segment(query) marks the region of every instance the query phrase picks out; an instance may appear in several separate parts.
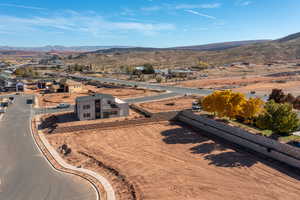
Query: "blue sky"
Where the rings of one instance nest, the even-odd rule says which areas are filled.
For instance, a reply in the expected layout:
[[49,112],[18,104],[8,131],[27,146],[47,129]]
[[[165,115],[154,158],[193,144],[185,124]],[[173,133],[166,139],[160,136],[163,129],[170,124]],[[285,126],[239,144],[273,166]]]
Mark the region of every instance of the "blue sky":
[[65,0],[0,0],[0,45],[23,46],[63,45],[67,46],[88,45],[126,45],[133,46],[166,47],[203,44],[228,41],[260,39],[275,39],[300,31],[300,0],[112,0],[108,1],[94,0],[69,1]]

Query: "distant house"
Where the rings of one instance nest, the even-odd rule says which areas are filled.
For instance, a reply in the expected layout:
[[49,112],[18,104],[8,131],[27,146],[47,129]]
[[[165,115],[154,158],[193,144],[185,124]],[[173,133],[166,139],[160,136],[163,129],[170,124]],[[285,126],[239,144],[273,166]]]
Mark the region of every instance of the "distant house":
[[75,110],[75,114],[77,115],[78,119],[82,121],[85,120],[90,120],[106,118],[111,118],[115,117],[128,116],[129,114],[129,108],[128,103],[125,102],[108,94],[96,94],[89,96],[77,97],[76,99]]
[[173,69],[175,70],[169,70],[169,74],[173,77],[187,78],[193,76],[194,72],[190,70],[181,70],[177,69],[179,70],[175,69],[177,70]]
[[62,79],[60,82],[60,86],[63,90],[65,92],[74,93],[78,93],[82,92],[83,88],[83,87],[82,83],[67,79]]
[[46,89],[46,88],[51,86],[53,83],[53,81],[51,80],[39,80],[37,83],[37,88],[42,89]]
[[6,92],[25,91],[24,90],[24,85],[21,81],[17,81],[17,80],[12,78],[6,74],[2,73],[4,74],[0,74],[0,90]]
[[155,74],[165,76],[169,75],[169,70],[167,69],[156,69],[154,70]]
[[145,67],[143,66],[138,66],[134,68],[134,70],[138,71],[142,71],[141,72],[145,70]]
[[22,82],[17,82],[16,85],[16,91],[19,92],[23,92],[24,90],[24,83]]
[[49,89],[49,92],[53,93],[62,92],[63,91],[60,86],[61,85],[56,84],[52,84]]

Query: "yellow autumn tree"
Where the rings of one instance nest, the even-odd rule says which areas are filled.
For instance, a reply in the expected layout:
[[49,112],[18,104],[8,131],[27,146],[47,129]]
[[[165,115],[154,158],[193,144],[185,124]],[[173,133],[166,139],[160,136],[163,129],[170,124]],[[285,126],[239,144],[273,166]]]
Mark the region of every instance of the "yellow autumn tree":
[[217,112],[217,96],[219,96],[219,91],[215,91],[215,92],[207,96],[202,99],[202,106],[204,110],[205,111],[216,114]]
[[202,102],[202,106],[205,111],[214,113],[215,114],[219,117],[225,117],[234,118],[241,112],[242,106],[241,108],[242,105],[246,100],[245,96],[241,93],[233,92],[230,90],[225,90],[223,91],[216,91],[209,95],[204,98]]
[[244,118],[247,123],[248,123],[252,122],[253,118],[257,117],[263,110],[264,102],[259,98],[250,98],[241,105],[241,109],[240,116]]
[[241,111],[242,107],[241,107],[244,103],[246,100],[246,98],[244,94],[236,92],[231,92],[233,91],[229,90],[225,99],[224,110],[224,116],[228,117],[231,119],[236,118],[234,117],[238,116]]

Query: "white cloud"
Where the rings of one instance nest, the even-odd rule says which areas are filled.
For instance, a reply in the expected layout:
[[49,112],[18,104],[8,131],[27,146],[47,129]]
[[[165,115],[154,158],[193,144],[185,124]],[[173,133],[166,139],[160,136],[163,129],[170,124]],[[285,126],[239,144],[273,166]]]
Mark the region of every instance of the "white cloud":
[[9,7],[20,8],[27,9],[40,10],[44,10],[44,8],[31,6],[22,5],[14,4],[0,3],[0,6],[3,7]]
[[238,0],[236,3],[236,5],[241,6],[248,6],[253,3],[252,1]]
[[149,23],[121,21],[110,21],[105,19],[101,16],[93,14],[83,14],[76,12],[65,11],[58,15],[54,15],[43,17],[34,17],[28,18],[0,15],[0,32],[20,32],[18,31],[27,32],[48,32],[63,31],[77,33],[83,33],[92,35],[97,37],[103,35],[112,34],[116,34],[124,32],[133,31],[142,33],[147,35],[152,34],[159,33],[160,31],[164,31],[176,29],[175,25],[166,23]]
[[158,5],[146,7],[141,8],[142,11],[146,11],[150,12],[152,11],[169,10],[177,10],[194,9],[211,9],[218,8],[222,5],[219,3],[213,3],[209,4],[168,4]]
[[205,14],[192,10],[185,10],[186,12],[196,15],[211,19],[218,19],[216,17]]
[[120,14],[122,15],[129,16],[134,16],[135,14],[135,13],[132,9],[126,8],[122,8],[122,10]]
[[180,4],[175,6],[175,9],[205,9],[218,8],[222,5],[219,3],[214,3],[210,4]]
[[144,7],[140,9],[143,11],[157,11],[162,9],[164,7],[158,6],[152,6],[148,7]]

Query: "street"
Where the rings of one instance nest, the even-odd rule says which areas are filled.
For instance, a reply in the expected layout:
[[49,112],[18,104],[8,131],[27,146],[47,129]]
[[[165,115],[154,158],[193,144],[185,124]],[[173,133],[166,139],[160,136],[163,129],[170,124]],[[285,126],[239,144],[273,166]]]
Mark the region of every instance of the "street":
[[0,122],[0,199],[3,200],[83,200],[96,200],[96,195],[95,191],[87,181],[75,176],[58,172],[51,167],[36,146],[30,132],[30,127],[31,105],[26,105],[26,98],[23,96],[15,96],[15,100],[14,104],[10,105]]
[[184,94],[190,94],[207,95],[213,92],[213,90],[205,89],[186,88],[182,87],[173,86],[169,86],[157,84],[153,84],[142,82],[138,82],[122,80],[115,79],[109,78],[103,78],[89,77],[83,76],[73,75],[70,77],[77,78],[88,80],[93,80],[101,82],[112,83],[122,84],[132,86],[136,86],[148,89],[160,90],[164,90],[169,91],[173,93]]

